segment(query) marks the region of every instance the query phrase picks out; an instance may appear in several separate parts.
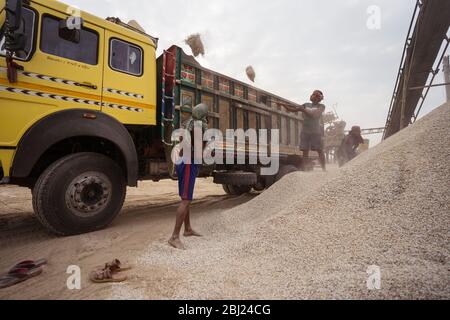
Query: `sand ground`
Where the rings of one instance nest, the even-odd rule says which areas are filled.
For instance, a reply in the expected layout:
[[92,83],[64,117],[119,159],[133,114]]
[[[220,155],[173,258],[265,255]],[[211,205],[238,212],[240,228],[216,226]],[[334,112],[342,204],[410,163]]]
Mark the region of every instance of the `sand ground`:
[[[0,299],[103,299],[117,296],[111,290],[117,290],[118,286],[91,284],[88,279],[90,270],[94,267],[116,258],[125,261],[133,262],[137,256],[144,252],[154,243],[165,244],[172,231],[178,199],[177,192],[177,183],[172,181],[141,182],[139,188],[129,188],[125,205],[123,210],[110,227],[104,230],[85,235],[64,238],[56,237],[47,233],[34,217],[31,202],[31,193],[29,189],[10,186],[0,186],[0,270],[6,270],[18,261],[32,259],[47,258],[49,262],[41,276],[11,288],[0,290]],[[199,179],[196,188],[196,199],[192,211],[193,225],[206,221],[218,213],[237,206],[250,200],[257,195],[246,195],[239,197],[231,197],[225,194],[221,186],[213,184],[210,179]],[[152,291],[152,279],[163,277],[175,277],[179,275],[158,268],[135,265],[127,283],[127,287],[148,288],[146,298],[170,298],[170,296]],[[78,265],[82,272],[82,290],[72,291],[67,289],[66,282],[69,276],[66,272],[69,265]],[[203,241],[208,241],[207,230],[198,230],[205,234]]]

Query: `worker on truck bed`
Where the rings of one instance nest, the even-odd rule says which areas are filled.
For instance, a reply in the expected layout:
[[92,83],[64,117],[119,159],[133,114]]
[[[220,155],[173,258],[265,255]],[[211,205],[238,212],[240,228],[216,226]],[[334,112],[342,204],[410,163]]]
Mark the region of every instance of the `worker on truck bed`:
[[311,103],[306,103],[299,107],[286,106],[286,109],[292,112],[302,112],[304,116],[303,128],[301,134],[301,139],[300,148],[303,152],[304,160],[308,161],[310,150],[315,151],[319,154],[319,158],[322,169],[326,172],[326,164],[325,155],[323,151],[323,140],[324,134],[322,116],[325,110],[325,105],[321,104],[324,98],[322,91],[316,89],[310,97]]
[[[208,128],[207,122],[208,110],[208,106],[204,104],[200,104],[193,108],[192,115],[184,125],[184,127],[189,133],[191,138],[189,147],[191,152],[191,158],[183,157],[185,155],[179,154],[182,158],[180,162],[176,164],[176,169],[178,180],[179,195],[181,198],[181,202],[177,210],[176,222],[172,236],[168,242],[173,248],[184,250],[185,248],[180,239],[180,234],[183,223],[185,227],[184,236],[187,237],[201,237],[201,235],[192,229],[190,221],[190,205],[193,199],[193,194],[196,180],[201,164],[202,159],[195,159],[194,144],[195,139],[200,139],[200,145],[203,145],[203,134]],[[201,126],[202,132],[198,137],[195,136],[194,129],[197,125]]]

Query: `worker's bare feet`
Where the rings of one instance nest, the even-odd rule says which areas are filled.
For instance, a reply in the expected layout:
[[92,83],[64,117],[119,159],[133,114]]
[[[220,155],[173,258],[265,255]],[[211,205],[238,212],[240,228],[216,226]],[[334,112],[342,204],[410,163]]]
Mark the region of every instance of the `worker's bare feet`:
[[184,236],[187,237],[202,237],[202,235],[192,229],[188,230],[187,229],[184,233]]
[[170,245],[175,248],[178,249],[182,250],[186,250],[185,247],[179,238],[172,238],[168,241],[169,245]]

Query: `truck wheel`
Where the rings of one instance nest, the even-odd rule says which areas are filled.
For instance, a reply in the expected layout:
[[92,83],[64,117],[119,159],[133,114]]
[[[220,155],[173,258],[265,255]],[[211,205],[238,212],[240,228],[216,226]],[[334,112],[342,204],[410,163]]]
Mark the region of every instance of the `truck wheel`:
[[245,194],[250,192],[252,188],[250,187],[252,186],[245,186],[227,185],[223,185],[223,188],[226,193],[230,195],[234,195],[237,196]]
[[229,187],[232,193],[236,195],[242,195],[248,193],[252,190],[252,187],[250,186],[243,186],[231,185]]
[[122,208],[126,193],[126,184],[123,172],[116,162],[103,155],[95,153],[77,153],[58,160],[45,170],[39,178],[33,190],[33,207],[38,220],[51,232],[64,236],[86,233],[104,228],[115,218]]
[[214,175],[214,183],[219,184],[224,184],[236,186],[252,186],[257,184],[257,174],[252,172],[216,172]]
[[276,181],[278,182],[279,181],[285,176],[289,174],[294,172],[299,171],[298,168],[293,165],[286,165],[281,167],[276,177]]

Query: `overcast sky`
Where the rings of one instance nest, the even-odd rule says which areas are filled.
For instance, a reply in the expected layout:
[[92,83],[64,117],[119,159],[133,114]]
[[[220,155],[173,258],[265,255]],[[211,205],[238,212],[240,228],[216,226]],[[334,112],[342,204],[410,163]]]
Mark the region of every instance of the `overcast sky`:
[[[100,17],[115,16],[125,21],[135,19],[152,35],[160,39],[158,53],[173,44],[183,47],[186,53],[192,53],[183,40],[191,33],[201,33],[206,49],[206,55],[198,61],[206,67],[248,83],[245,73],[246,66],[252,65],[256,72],[255,86],[300,103],[307,102],[312,91],[317,88],[324,90],[327,108],[332,111],[334,106],[339,116],[350,126],[358,124],[364,128],[384,126],[410,21],[416,1],[412,0],[263,0],[107,0],[71,0],[67,2]],[[422,116],[445,101],[445,90],[441,87],[431,90]],[[368,13],[368,8],[374,5],[380,9],[380,29],[368,29],[367,22],[373,16]],[[370,136],[374,145],[381,139],[377,136]],[[441,73],[435,83],[444,81]]]

